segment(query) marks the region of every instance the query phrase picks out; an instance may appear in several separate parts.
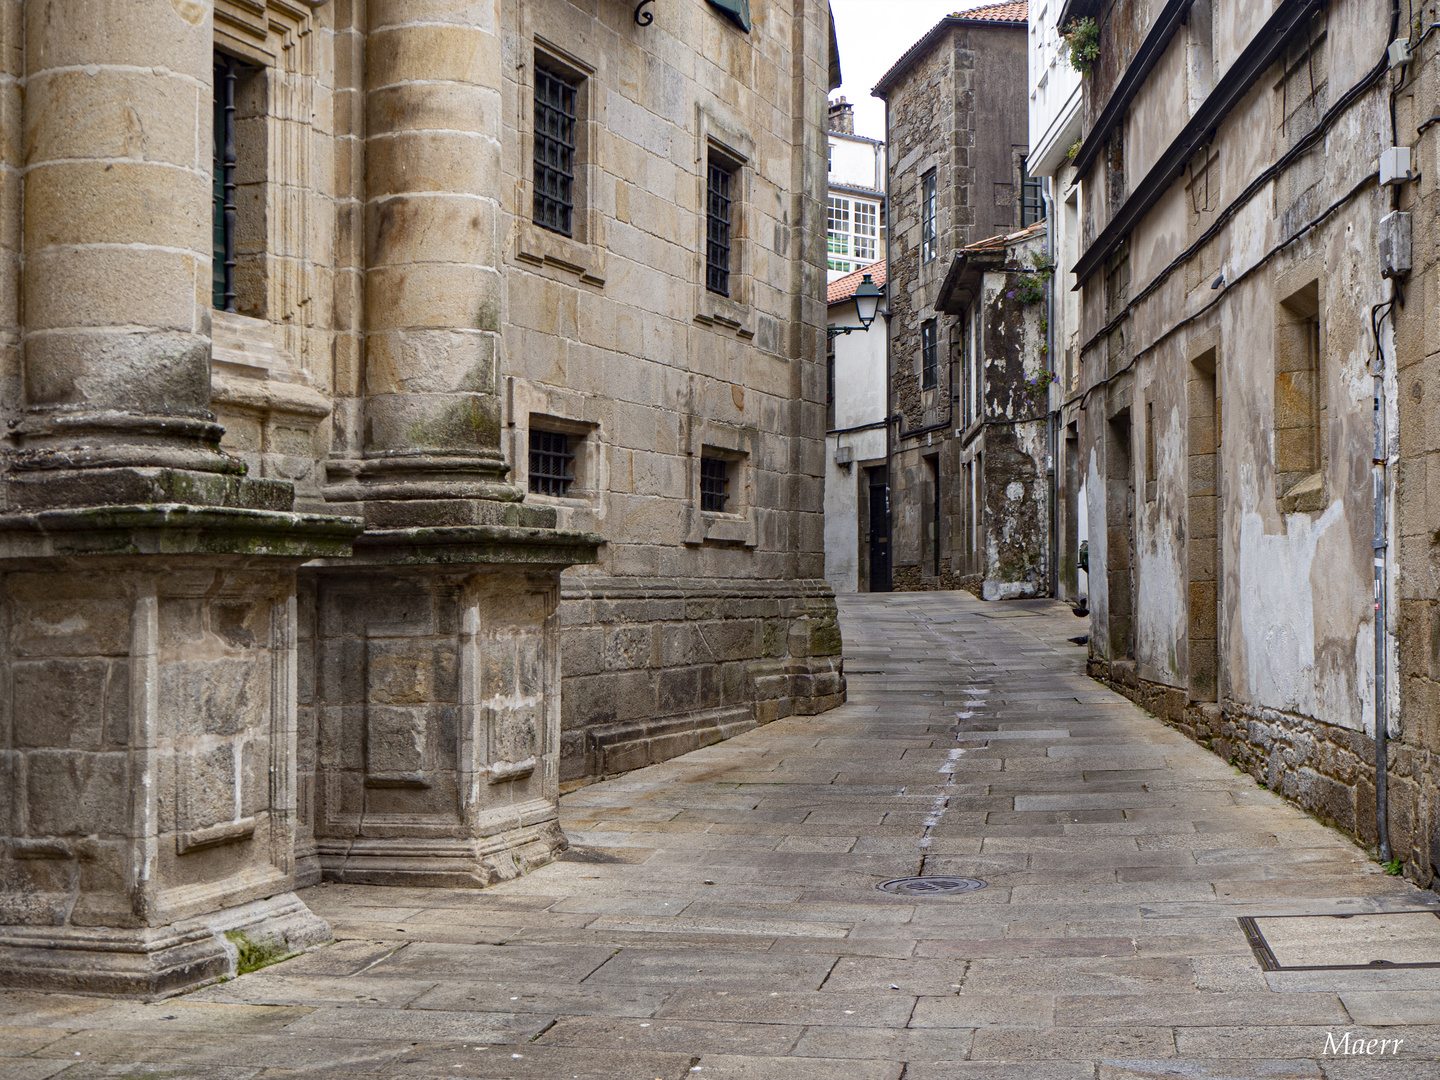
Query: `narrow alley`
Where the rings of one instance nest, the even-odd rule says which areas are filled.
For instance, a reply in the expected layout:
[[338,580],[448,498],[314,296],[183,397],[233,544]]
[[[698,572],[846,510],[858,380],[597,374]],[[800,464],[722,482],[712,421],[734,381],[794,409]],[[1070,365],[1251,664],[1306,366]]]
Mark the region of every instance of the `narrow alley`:
[[[1084,675],[1083,622],[1050,600],[985,604],[962,592],[849,596],[841,601],[850,702],[818,717],[791,717],[688,755],[571,793],[560,802],[571,851],[528,876],[482,891],[320,885],[301,895],[335,930],[337,943],[184,997],[151,1004],[15,992],[0,995],[0,1071],[8,1080],[155,1075],[243,1080],[303,1075],[704,1080],[1137,1080],[1141,1078],[1433,1078],[1440,1058],[1440,918],[1436,896],[1383,873],[1360,849]],[[882,892],[880,884],[912,877],[984,881],[967,892]],[[1397,960],[1426,966],[1390,969],[1371,961]]]

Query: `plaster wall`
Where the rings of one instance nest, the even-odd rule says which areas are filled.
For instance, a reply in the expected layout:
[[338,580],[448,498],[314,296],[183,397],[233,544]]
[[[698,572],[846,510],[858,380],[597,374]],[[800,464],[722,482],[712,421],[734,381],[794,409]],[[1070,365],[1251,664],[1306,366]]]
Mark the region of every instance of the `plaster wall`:
[[[1159,196],[1116,257],[1084,284],[1081,302],[1082,384],[1089,388],[1086,424],[1093,670],[1319,815],[1373,839],[1373,780],[1364,763],[1375,722],[1375,633],[1372,582],[1372,307],[1390,295],[1378,271],[1377,238],[1392,197],[1371,182],[1388,122],[1385,79],[1349,104],[1312,150],[1295,158],[1242,202],[1239,196],[1376,63],[1389,30],[1376,4],[1330,4],[1314,33],[1316,101],[1308,114],[1280,78],[1263,74],[1221,121],[1210,149],[1209,188],[1198,188],[1193,167]],[[1218,703],[1207,703],[1204,673],[1193,669],[1190,636],[1207,620],[1197,544],[1195,488],[1218,489]],[[1130,106],[1127,123],[1136,143],[1161,146],[1194,106],[1177,93],[1177,36]],[[1222,74],[1269,11],[1216,2],[1215,68]],[[1215,477],[1195,447],[1196,364],[1213,364],[1219,441]],[[1298,410],[1314,409],[1314,472],[1301,486],[1281,464]],[[1313,313],[1313,405],[1291,372],[1295,304]],[[1097,235],[1107,216],[1102,160],[1083,182],[1084,244]],[[1424,804],[1423,784],[1406,782],[1397,827],[1407,842]],[[1394,452],[1398,383],[1388,374],[1386,422]],[[1086,116],[1098,115],[1109,81],[1088,84]],[[1127,195],[1142,186],[1146,162],[1130,153]],[[1134,532],[1118,527],[1126,488],[1133,493]],[[1121,640],[1127,596],[1133,596],[1132,638]],[[1395,720],[1401,697],[1390,693],[1391,731],[1405,731]],[[1127,441],[1115,439],[1114,418],[1128,418]],[[1429,849],[1411,860],[1428,875]],[[1389,683],[1401,669],[1392,648]],[[1387,637],[1402,626],[1392,610]],[[1113,272],[1123,258],[1129,279]]]

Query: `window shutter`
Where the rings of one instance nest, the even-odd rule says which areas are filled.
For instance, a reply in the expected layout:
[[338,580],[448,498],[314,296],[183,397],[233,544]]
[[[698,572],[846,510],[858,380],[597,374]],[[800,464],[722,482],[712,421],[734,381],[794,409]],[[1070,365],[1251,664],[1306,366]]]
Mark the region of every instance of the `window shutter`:
[[751,20],[749,0],[708,0],[711,5],[723,12],[748,34],[751,29]]

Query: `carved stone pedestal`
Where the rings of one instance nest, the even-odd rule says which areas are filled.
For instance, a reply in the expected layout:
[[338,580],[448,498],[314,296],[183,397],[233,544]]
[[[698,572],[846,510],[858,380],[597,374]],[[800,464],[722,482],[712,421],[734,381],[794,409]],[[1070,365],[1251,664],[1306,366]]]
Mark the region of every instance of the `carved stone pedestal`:
[[296,606],[294,568],[310,557],[346,554],[358,521],[251,510],[154,505],[0,515],[0,896],[0,985],[158,996],[234,974],[241,945],[280,955],[328,939],[329,929],[294,896]]
[[567,844],[558,825],[559,692],[558,603],[560,571],[566,566],[595,561],[598,538],[590,534],[503,525],[369,531],[357,544],[355,558],[304,572],[305,646],[314,677],[301,691],[302,724],[316,732],[313,828],[318,868],[301,867],[301,878],[372,884],[479,887],[517,876],[549,860]]

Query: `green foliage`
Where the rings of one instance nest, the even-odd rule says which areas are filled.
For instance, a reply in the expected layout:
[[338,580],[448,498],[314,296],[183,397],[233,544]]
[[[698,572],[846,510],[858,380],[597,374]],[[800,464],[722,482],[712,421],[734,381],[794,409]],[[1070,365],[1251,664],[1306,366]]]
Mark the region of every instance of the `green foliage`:
[[1023,306],[1032,306],[1041,302],[1048,297],[1048,286],[1053,276],[1054,266],[1045,254],[1036,254],[1032,253],[1029,260],[1031,265],[1027,270],[1022,271],[1023,279],[1013,292],[1015,296]]
[[1396,858],[1382,864],[1386,874],[1393,876],[1399,876],[1403,871],[1403,862],[1398,858]]
[[1070,21],[1059,33],[1064,43],[1063,50],[1070,65],[1083,76],[1090,75],[1099,56],[1099,26],[1093,18],[1087,17]]
[[1066,159],[1067,163],[1073,163],[1082,148],[1082,140],[1077,138],[1068,149],[1066,155]]

